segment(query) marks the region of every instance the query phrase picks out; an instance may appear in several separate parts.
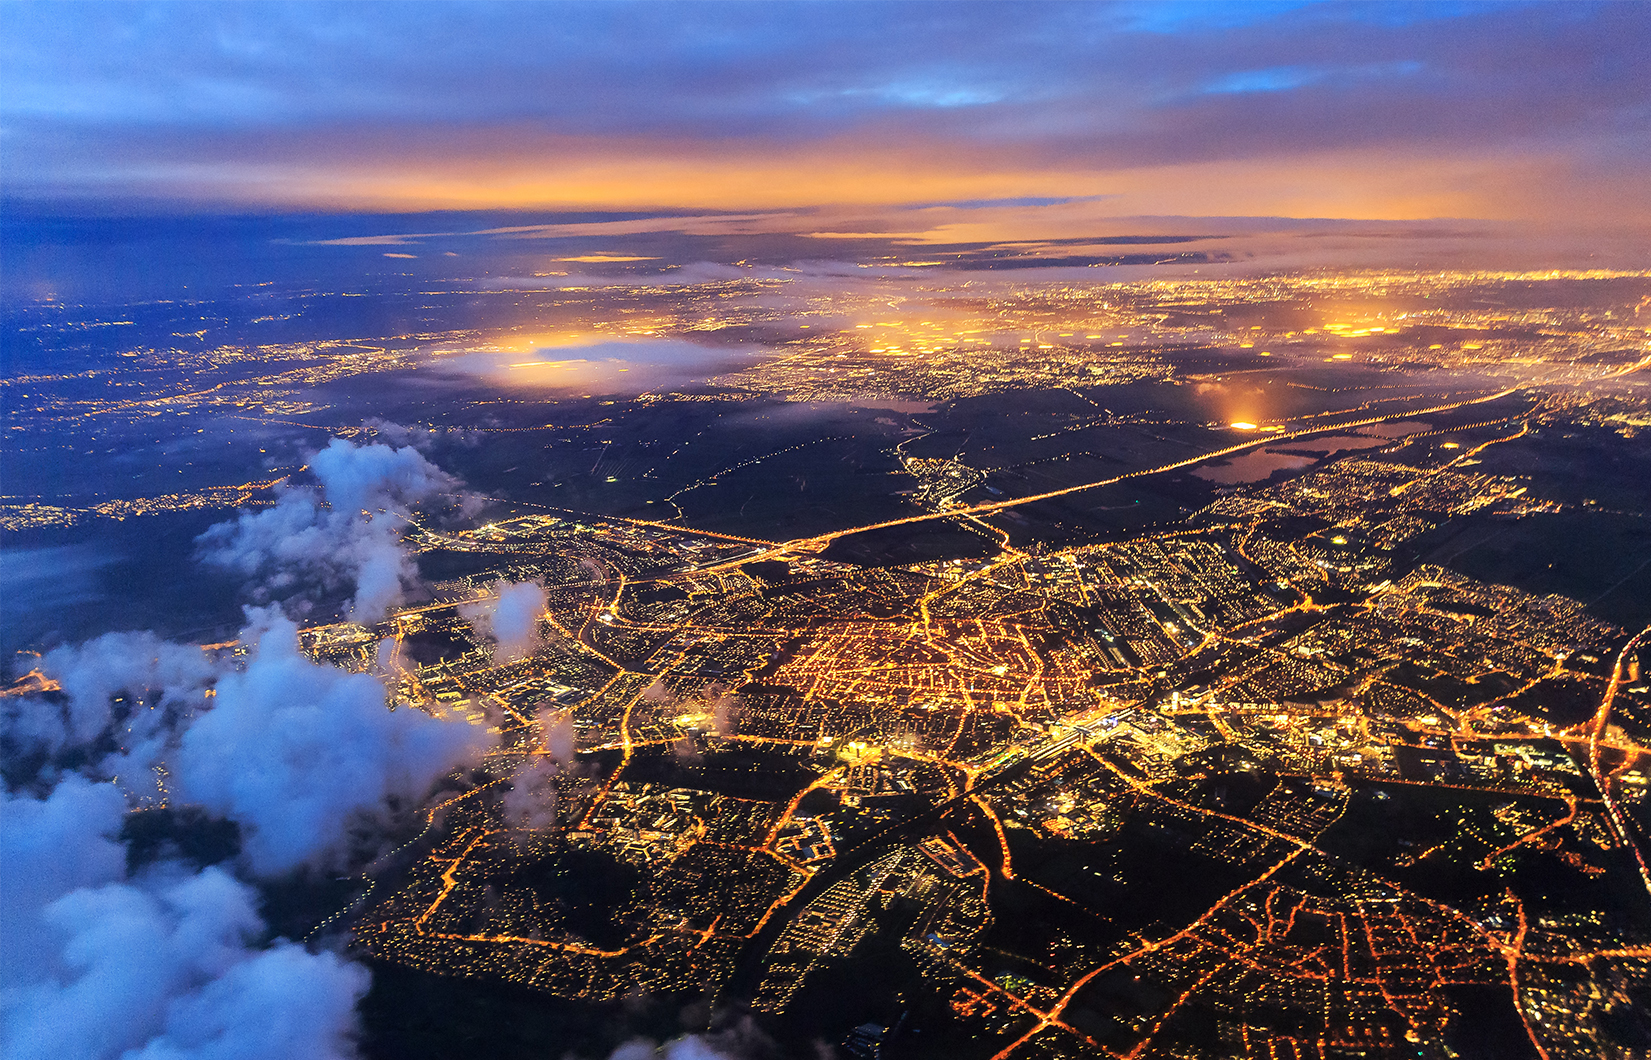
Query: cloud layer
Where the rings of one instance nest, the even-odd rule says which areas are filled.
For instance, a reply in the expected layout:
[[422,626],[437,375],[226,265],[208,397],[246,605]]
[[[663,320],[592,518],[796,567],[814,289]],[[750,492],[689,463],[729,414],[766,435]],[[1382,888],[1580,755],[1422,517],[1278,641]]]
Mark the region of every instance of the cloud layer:
[[849,203],[885,206],[1032,196],[1109,196],[1116,213],[1395,217],[1451,215],[1575,221],[1602,207],[1648,217],[1642,174],[1651,158],[1646,79],[1637,75],[1651,35],[1643,4],[1217,4],[707,5],[308,5],[24,6],[8,12],[0,113],[14,145],[4,161],[7,186],[28,196],[123,195],[337,207],[805,207]]
[[312,954],[287,941],[263,950],[248,944],[264,931],[253,890],[216,867],[195,874],[124,881],[114,875],[100,886],[83,886],[60,895],[39,911],[39,920],[65,940],[60,953],[22,979],[7,978],[5,993],[4,1053],[18,1060],[100,1060],[201,1060],[236,1057],[288,1057],[325,1060],[353,1055],[354,1004],[367,989],[368,972],[329,953]]

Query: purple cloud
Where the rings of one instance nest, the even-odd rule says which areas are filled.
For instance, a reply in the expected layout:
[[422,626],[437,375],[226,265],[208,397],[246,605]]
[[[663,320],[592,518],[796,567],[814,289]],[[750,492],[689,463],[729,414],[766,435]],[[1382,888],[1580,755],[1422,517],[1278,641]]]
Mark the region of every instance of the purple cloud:
[[[371,205],[375,195],[507,205],[488,174],[565,165],[571,174],[610,163],[658,169],[659,181],[611,191],[617,205],[675,187],[679,205],[709,204],[720,157],[804,166],[816,155],[1015,177],[1012,195],[1072,194],[1044,180],[1054,166],[1105,174],[1142,167],[1293,158],[1302,180],[1346,179],[1305,165],[1308,156],[1362,151],[1420,163],[1494,155],[1541,168],[1559,185],[1624,187],[1651,159],[1651,88],[1638,72],[1651,38],[1651,20],[1642,4],[984,4],[956,5],[282,5],[28,5],[11,9],[0,69],[0,118],[12,140],[3,174],[14,195],[142,194],[304,202],[326,193]],[[519,192],[552,202],[576,177]],[[1211,213],[1189,192],[1182,214]],[[828,202],[831,191],[807,187],[800,194]],[[1540,214],[1540,202],[1508,207]]]

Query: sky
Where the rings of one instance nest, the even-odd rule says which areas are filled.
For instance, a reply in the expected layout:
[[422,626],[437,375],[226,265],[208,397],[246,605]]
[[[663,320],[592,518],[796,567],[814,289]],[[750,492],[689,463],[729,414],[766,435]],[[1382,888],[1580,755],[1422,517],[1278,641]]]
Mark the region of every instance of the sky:
[[6,202],[102,209],[373,211],[524,209],[756,214],[748,223],[829,239],[869,232],[931,242],[1039,237],[1127,217],[1462,218],[1569,229],[1651,225],[1650,6],[1640,3],[1077,3],[95,4],[8,2],[0,7],[0,177]]

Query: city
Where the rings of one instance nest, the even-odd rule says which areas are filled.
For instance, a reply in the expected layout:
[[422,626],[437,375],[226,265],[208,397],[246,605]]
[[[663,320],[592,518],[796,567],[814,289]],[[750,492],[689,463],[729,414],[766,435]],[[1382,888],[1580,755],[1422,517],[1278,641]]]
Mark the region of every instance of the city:
[[[1112,331],[1033,362],[993,330],[1007,393],[1062,393],[1089,414],[1028,405],[1013,430],[972,424],[990,442],[961,447],[936,410],[958,396],[939,374],[969,329],[925,341],[922,379],[888,376],[843,394],[879,415],[889,517],[790,538],[696,530],[682,514],[695,493],[785,477],[835,436],[750,442],[753,454],[702,472],[667,470],[699,434],[666,447],[629,441],[618,404],[590,400],[595,460],[576,490],[630,478],[671,499],[585,513],[526,499],[509,478],[492,485],[486,521],[407,521],[402,538],[430,579],[426,598],[375,621],[308,625],[299,643],[318,662],[381,676],[395,709],[460,712],[499,735],[469,781],[421,811],[427,829],[368,867],[342,916],[361,955],[423,971],[519,986],[598,1006],[641,993],[743,1004],[799,1034],[856,1032],[861,1049],[978,1050],[981,1056],[1443,1056],[1465,1034],[1520,1034],[1547,1056],[1633,1055],[1623,1027],[1651,968],[1640,912],[1650,888],[1637,839],[1651,764],[1646,640],[1561,594],[1526,591],[1423,560],[1455,525],[1507,528],[1606,509],[1492,458],[1584,429],[1633,441],[1649,407],[1633,375],[1647,363],[1646,328],[1598,327],[1610,313],[1529,313],[1557,333],[1552,351],[1496,361],[1477,340],[1441,354],[1438,330],[1380,332],[1379,370],[1332,388],[1349,327],[1183,333],[1166,327],[1115,370]],[[1285,284],[1115,287],[1004,298],[993,311],[1020,330],[1062,303],[1239,315]],[[797,388],[822,356],[856,367],[897,351],[856,325],[715,381],[716,406],[769,408],[767,387]],[[1262,353],[1304,398],[1217,394],[1258,424],[1100,406],[1130,382],[1181,389],[1240,377]],[[1050,505],[1173,476],[1207,503],[1111,528]],[[265,479],[165,498],[52,508],[82,521],[275,503],[286,480]],[[544,605],[526,653],[501,654],[474,616],[520,584],[542,585]],[[1464,284],[1537,285],[1626,277],[1450,277],[1382,282],[1438,298]],[[870,963],[887,993],[840,1008],[845,981]],[[705,394],[646,393],[623,412],[636,419]],[[128,405],[41,406],[55,417],[132,417]],[[1430,325],[1487,337],[1495,322],[1434,311]],[[941,529],[951,558],[923,558],[900,538]],[[1101,432],[1141,442],[1103,444],[1108,464],[1071,466]],[[576,426],[467,428],[544,435],[566,445]],[[17,508],[18,527],[70,521]],[[1048,322],[1072,331],[1101,325],[1084,315]],[[14,689],[37,692],[48,679],[31,672]],[[1245,367],[1210,366],[1211,345]],[[976,392],[1005,386],[976,370]]]
[[29,1060],[1639,1060],[1651,1057],[1651,85],[1651,7],[1628,2],[977,3],[338,2],[0,4],[0,1057]]

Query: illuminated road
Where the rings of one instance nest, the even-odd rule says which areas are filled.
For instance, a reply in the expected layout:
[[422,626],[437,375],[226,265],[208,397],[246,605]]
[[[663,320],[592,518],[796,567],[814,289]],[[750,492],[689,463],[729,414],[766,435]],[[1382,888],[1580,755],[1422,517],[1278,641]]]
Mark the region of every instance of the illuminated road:
[[1097,481],[1026,496],[904,517],[785,542],[773,554],[778,555],[790,552],[820,552],[835,540],[871,531],[961,517],[970,518],[1111,485],[1122,481],[1164,473],[1235,454],[1256,447],[1314,435],[1351,430],[1393,420],[1438,413],[1501,399],[1526,388],[1528,384],[1522,383],[1488,395],[1420,409],[1413,409],[1284,433],[1270,434],[1170,463],[1127,473]]
[[1620,841],[1633,852],[1646,891],[1651,894],[1651,870],[1631,831],[1627,820],[1612,794],[1606,777],[1601,768],[1601,738],[1607,729],[1614,701],[1628,664],[1639,645],[1651,632],[1651,626],[1647,626],[1632,638],[1619,653],[1599,709],[1588,724],[1589,738],[1588,760],[1590,772],[1600,793],[1613,827]]

